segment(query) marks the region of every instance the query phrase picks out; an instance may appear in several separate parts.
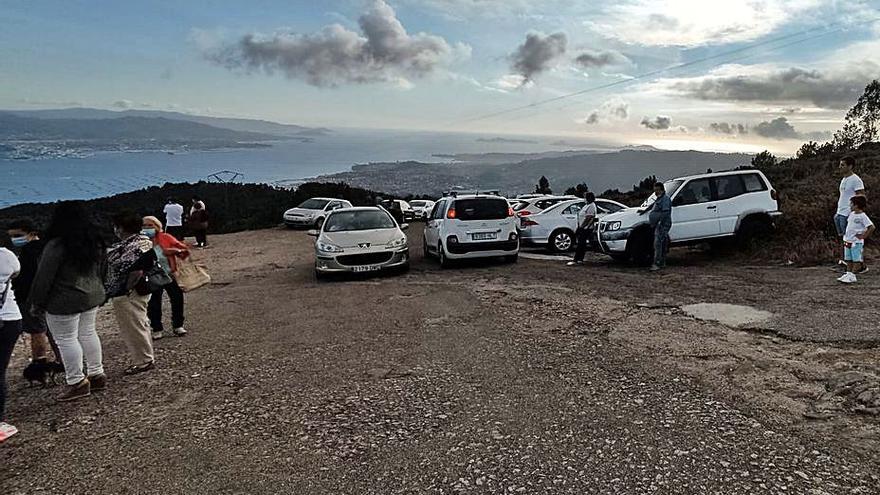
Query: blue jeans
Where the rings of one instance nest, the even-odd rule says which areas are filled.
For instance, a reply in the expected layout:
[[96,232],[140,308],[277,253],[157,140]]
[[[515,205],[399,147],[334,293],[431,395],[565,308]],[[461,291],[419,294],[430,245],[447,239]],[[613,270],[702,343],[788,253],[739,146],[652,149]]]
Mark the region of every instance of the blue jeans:
[[669,247],[669,232],[671,228],[671,224],[663,222],[659,222],[654,228],[654,265],[662,267],[666,265],[666,257]]
[[834,221],[837,232],[839,237],[843,237],[845,233],[848,221],[848,217],[837,213],[834,217]]

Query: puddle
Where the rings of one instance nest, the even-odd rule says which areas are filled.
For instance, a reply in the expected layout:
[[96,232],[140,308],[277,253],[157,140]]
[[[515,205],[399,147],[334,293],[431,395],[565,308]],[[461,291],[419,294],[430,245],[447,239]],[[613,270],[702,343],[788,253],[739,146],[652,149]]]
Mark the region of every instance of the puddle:
[[701,303],[696,304],[682,306],[681,309],[685,314],[698,319],[703,320],[715,321],[725,325],[737,328],[740,327],[754,327],[769,328],[774,314],[748,306],[719,303]]

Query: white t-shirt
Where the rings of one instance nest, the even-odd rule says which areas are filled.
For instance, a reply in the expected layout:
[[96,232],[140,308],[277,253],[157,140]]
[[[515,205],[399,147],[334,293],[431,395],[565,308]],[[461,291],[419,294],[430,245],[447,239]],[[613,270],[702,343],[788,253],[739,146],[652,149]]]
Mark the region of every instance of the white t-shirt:
[[5,291],[7,291],[4,303],[0,309],[0,321],[14,321],[21,320],[22,317],[15,299],[11,281],[13,276],[19,272],[21,268],[18,258],[12,252],[5,248],[0,248],[0,298]]
[[586,205],[578,211],[578,227],[582,226],[586,220],[588,216],[597,216],[597,207],[595,202]]
[[850,205],[850,201],[858,190],[864,190],[865,188],[863,181],[858,175],[854,174],[842,178],[840,185],[840,192],[837,215],[847,216],[851,213]]
[[166,227],[177,227],[183,225],[183,215],[184,209],[182,205],[175,203],[169,203],[164,207],[164,211],[166,219]]
[[854,243],[864,243],[864,240],[856,237],[859,234],[863,234],[870,226],[874,225],[865,212],[857,213],[853,212],[848,215],[847,226],[844,236],[844,241]]

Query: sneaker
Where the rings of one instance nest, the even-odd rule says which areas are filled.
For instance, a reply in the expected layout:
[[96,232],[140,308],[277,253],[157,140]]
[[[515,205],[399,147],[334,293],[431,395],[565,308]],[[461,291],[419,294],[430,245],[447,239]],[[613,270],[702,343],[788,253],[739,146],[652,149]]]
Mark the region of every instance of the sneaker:
[[661,269],[661,267],[655,264],[656,265],[652,265],[649,269],[649,271],[653,272],[660,271]]
[[857,279],[856,275],[850,272],[848,272],[837,280],[843,283],[853,283],[857,282]]
[[869,268],[865,265],[863,265],[863,266],[859,271],[855,272],[855,274],[860,275],[868,272],[869,270]]
[[91,392],[100,391],[104,390],[106,387],[106,375],[102,374],[92,376],[88,377]]
[[57,401],[62,402],[66,402],[76,400],[90,395],[90,384],[89,379],[85,378],[77,384],[73,385],[68,385],[63,393],[56,398]]
[[187,330],[183,327],[176,327],[178,328],[174,328],[172,332],[174,336],[181,337],[187,335]]
[[152,331],[152,340],[159,340],[165,337],[166,336],[164,331]]
[[581,265],[584,263],[581,261],[571,261],[566,263],[566,266],[576,266]]
[[839,265],[846,266],[847,264],[847,262],[845,260],[841,259],[836,263]]
[[4,442],[4,441],[18,433],[18,429],[14,426],[5,422],[0,422],[0,443]]

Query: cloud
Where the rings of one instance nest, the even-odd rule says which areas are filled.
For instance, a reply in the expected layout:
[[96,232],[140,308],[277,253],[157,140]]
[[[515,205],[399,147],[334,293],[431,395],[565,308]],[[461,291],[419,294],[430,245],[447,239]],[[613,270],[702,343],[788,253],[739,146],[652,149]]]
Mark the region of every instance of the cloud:
[[447,66],[455,59],[469,56],[470,47],[460,44],[452,47],[443,37],[422,33],[410,35],[397,18],[393,9],[383,0],[373,0],[370,7],[358,20],[361,33],[350,30],[340,24],[333,24],[314,34],[304,34],[281,32],[268,35],[248,33],[233,44],[213,48],[210,33],[197,33],[196,43],[208,49],[202,51],[208,59],[229,69],[262,70],[267,73],[282,72],[291,79],[302,79],[313,86],[334,87],[344,84],[360,84],[390,82],[402,87],[410,85],[408,79],[425,77]]
[[513,138],[494,137],[492,138],[480,138],[476,139],[476,142],[485,143],[492,143],[515,144],[537,144],[540,142],[533,140]]
[[779,140],[792,139],[826,140],[830,138],[832,134],[828,131],[810,132],[804,133],[797,131],[793,125],[789,123],[786,117],[778,117],[770,121],[764,121],[753,127],[755,133],[762,137]]
[[561,32],[548,35],[540,33],[531,33],[527,34],[525,42],[517,47],[516,51],[510,56],[511,68],[514,73],[522,76],[525,81],[533,81],[537,75],[555,66],[559,59],[565,54],[567,47],[567,36]]
[[736,123],[736,124],[724,122],[714,122],[709,124],[709,131],[716,133],[730,135],[739,135],[748,134],[748,128],[742,124]]
[[644,117],[640,124],[645,127],[649,129],[658,130],[666,130],[672,128],[672,121],[671,117],[659,115],[652,119],[648,117]]
[[605,102],[598,108],[592,111],[584,121],[587,124],[593,125],[604,121],[615,120],[627,120],[629,116],[629,103],[620,98],[614,98]]
[[621,53],[614,50],[585,50],[580,55],[575,58],[575,62],[581,67],[587,69],[593,69],[614,66],[626,65],[631,64],[631,60]]
[[133,102],[129,100],[121,99],[123,100],[118,100],[112,103],[112,106],[116,108],[126,109],[130,109],[134,106]]
[[770,104],[807,104],[826,109],[846,109],[855,103],[868,83],[880,72],[880,65],[866,60],[857,66],[812,69],[799,67],[777,68],[762,66],[726,66],[701,77],[667,80],[661,83],[673,94],[702,100],[736,102],[754,102]]

